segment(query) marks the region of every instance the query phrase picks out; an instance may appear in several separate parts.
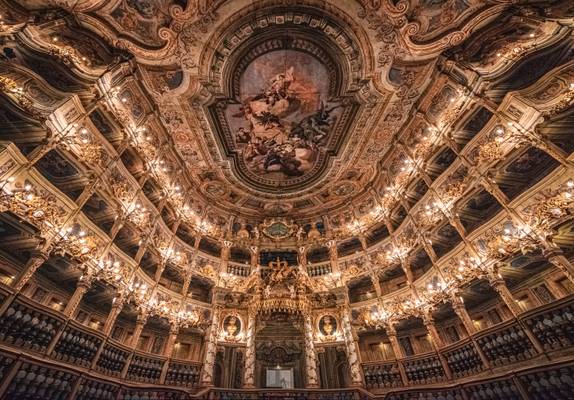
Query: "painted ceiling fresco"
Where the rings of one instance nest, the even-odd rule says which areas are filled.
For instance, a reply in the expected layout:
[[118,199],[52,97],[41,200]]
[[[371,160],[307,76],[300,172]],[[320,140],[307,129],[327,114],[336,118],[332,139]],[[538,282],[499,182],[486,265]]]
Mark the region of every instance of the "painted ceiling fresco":
[[[60,35],[60,42],[97,67],[111,56],[94,44],[93,30],[116,51],[113,62],[131,69],[134,79],[118,93],[131,125],[163,134],[149,144],[155,157],[166,155],[165,146],[171,146],[178,156],[163,160],[170,170],[178,171],[178,187],[185,187],[197,215],[211,214],[213,222],[233,214],[238,223],[261,223],[269,217],[289,217],[309,227],[319,223],[336,229],[368,214],[376,204],[390,208],[393,188],[405,186],[422,166],[413,162],[430,156],[440,144],[438,137],[431,140],[428,131],[442,132],[474,98],[470,95],[481,86],[481,75],[496,80],[521,56],[541,49],[562,37],[561,28],[554,22],[524,17],[542,12],[561,15],[572,11],[569,2],[555,2],[552,9],[525,8],[524,15],[508,13],[510,1],[488,2],[477,0],[413,0],[401,1],[347,0],[297,0],[293,1],[213,0],[114,0],[60,1],[62,8],[73,10],[85,32],[75,38],[67,34],[65,24],[51,26],[48,35]],[[50,82],[56,82],[56,68],[31,61],[30,65]],[[449,155],[447,151],[443,157],[429,161],[438,171]],[[388,215],[399,220],[405,212],[401,207]],[[37,1],[21,0],[22,5],[33,8]],[[15,61],[25,56],[15,54]]]
[[[225,109],[225,121],[232,134],[232,143],[229,143],[237,168],[242,169],[245,176],[255,184],[263,182],[270,186],[286,186],[317,173],[321,166],[326,160],[326,153],[334,128],[341,118],[342,105],[340,101],[332,101],[329,94],[330,78],[325,66],[313,56],[300,51],[288,50],[280,50],[264,54],[252,61],[241,75],[239,97]],[[258,176],[264,179],[257,181]]]

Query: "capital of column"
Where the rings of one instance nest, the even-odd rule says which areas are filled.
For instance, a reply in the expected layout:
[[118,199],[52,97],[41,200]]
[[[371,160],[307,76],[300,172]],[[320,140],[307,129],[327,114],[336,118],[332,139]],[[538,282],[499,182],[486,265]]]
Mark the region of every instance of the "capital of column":
[[82,275],[79,279],[77,285],[77,287],[81,287],[86,289],[86,290],[90,288],[91,287],[93,283],[95,278],[91,272],[87,272]]
[[34,251],[31,255],[23,270],[13,282],[13,287],[16,291],[20,291],[25,285],[32,277],[39,267],[45,263],[49,257],[49,252],[43,251]]
[[498,276],[496,277],[490,277],[489,281],[491,285],[499,295],[503,301],[507,306],[512,314],[516,317],[522,312],[522,310],[512,295],[505,282],[503,278]]

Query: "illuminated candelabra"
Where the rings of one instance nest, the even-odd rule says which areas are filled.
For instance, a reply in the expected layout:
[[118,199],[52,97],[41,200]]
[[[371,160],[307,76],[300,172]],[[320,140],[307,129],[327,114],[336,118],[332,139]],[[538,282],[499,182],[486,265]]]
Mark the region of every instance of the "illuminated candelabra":
[[30,181],[17,181],[14,177],[10,177],[0,183],[0,210],[8,210],[24,218],[33,224],[41,228],[52,229],[60,225],[64,220],[66,213],[64,209],[60,207],[55,197],[51,193],[34,186]]
[[101,250],[101,244],[99,239],[84,228],[77,222],[59,230],[55,238],[53,245],[56,252],[61,254],[65,253],[82,263],[90,261],[97,257],[98,254]]

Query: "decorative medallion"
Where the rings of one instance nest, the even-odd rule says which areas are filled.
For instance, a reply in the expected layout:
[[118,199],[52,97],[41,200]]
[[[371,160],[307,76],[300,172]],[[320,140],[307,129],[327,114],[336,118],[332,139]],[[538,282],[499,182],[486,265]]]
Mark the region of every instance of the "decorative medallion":
[[339,184],[332,189],[332,194],[333,194],[338,197],[344,197],[349,195],[355,192],[356,190],[356,185],[353,183],[349,181],[344,181]]
[[297,225],[289,223],[282,219],[273,219],[271,220],[266,220],[261,226],[263,233],[270,238],[275,240],[279,240],[284,239],[293,235],[297,228]]
[[242,326],[241,319],[236,315],[228,315],[223,321],[222,327],[223,329],[222,335],[224,340],[231,341],[237,341],[241,336]]
[[318,328],[320,335],[321,340],[326,341],[332,341],[337,340],[338,332],[338,325],[337,320],[334,316],[330,315],[323,315],[318,322]]

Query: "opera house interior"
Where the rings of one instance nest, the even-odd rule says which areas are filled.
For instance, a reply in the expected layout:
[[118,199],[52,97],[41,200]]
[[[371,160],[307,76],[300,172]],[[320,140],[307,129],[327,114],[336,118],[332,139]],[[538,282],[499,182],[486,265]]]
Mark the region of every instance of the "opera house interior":
[[0,400],[561,400],[574,399],[574,0],[0,0]]

